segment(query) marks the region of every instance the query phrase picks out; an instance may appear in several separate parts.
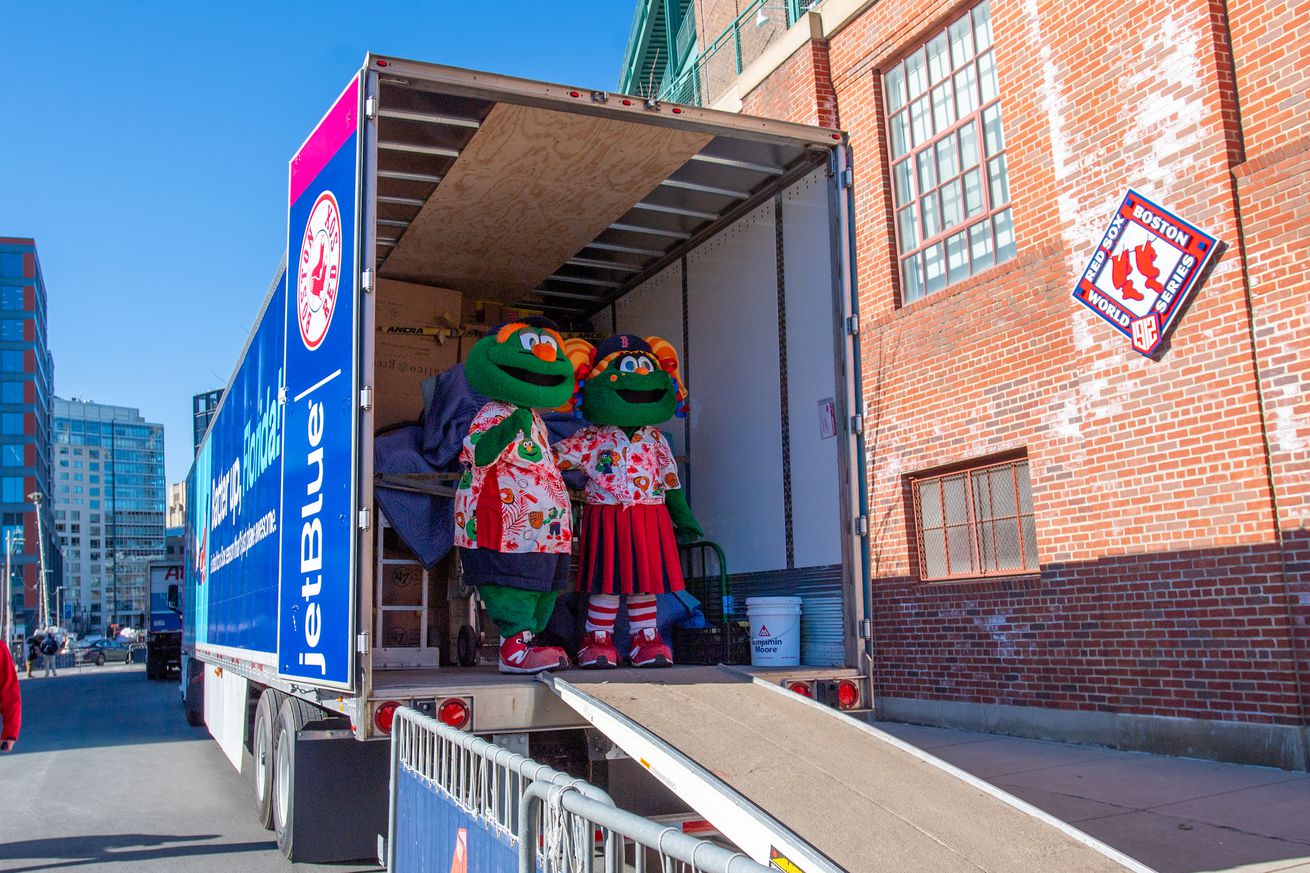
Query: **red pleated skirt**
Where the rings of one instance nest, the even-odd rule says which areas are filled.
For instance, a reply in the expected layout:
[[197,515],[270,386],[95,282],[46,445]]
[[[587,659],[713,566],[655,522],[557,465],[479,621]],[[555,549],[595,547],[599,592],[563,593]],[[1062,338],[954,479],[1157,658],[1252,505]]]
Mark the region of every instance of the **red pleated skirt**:
[[596,594],[659,594],[683,590],[685,586],[671,518],[664,504],[638,504],[628,507],[612,504],[587,504],[584,508],[579,541],[579,591]]

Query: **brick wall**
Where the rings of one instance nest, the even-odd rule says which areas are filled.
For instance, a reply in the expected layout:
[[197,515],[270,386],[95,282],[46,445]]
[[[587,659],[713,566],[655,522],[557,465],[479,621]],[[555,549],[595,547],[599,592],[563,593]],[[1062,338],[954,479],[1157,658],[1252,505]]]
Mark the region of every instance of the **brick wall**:
[[[1297,691],[1306,648],[1310,429],[1304,370],[1310,357],[1304,245],[1310,198],[1308,3],[1294,10],[1234,2],[1231,47],[1222,5],[1199,0],[1164,6],[991,0],[1017,246],[1016,258],[910,305],[900,307],[879,72],[971,4],[905,0],[872,4],[825,40],[812,41],[744,99],[745,110],[804,122],[824,118],[828,93],[853,146],[870,504],[876,678],[880,695],[1291,724],[1304,723],[1309,702]],[[1177,325],[1160,360],[1140,358],[1122,337],[1071,298],[1072,286],[1127,187],[1134,187],[1221,239],[1227,246]],[[1041,572],[1032,576],[945,583],[918,580],[906,475],[1022,448],[1030,460]],[[1254,151],[1278,154],[1255,171]]]
[[1307,229],[1310,225],[1310,1],[1277,6],[1238,0],[1228,6],[1242,140],[1241,164],[1234,169],[1241,211],[1253,326],[1262,383],[1271,475],[1284,551],[1284,568],[1291,594],[1291,610],[1300,643],[1302,689],[1310,695],[1310,526],[1310,338],[1309,270],[1306,265]]
[[812,124],[834,128],[839,126],[836,95],[833,90],[828,67],[828,46],[825,40],[810,40],[795,52],[768,78],[743,98],[742,112],[800,123]]

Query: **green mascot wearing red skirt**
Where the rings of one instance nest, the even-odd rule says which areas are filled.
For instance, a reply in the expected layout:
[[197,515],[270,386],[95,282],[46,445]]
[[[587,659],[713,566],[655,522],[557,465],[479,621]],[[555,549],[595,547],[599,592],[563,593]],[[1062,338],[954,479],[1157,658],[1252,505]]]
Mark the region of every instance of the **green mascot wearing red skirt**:
[[572,364],[562,353],[563,342],[553,322],[535,317],[505,325],[475,344],[464,367],[470,388],[491,399],[474,417],[460,456],[464,469],[454,500],[455,540],[466,582],[476,585],[490,617],[501,631],[499,670],[508,673],[532,673],[569,666],[569,658],[561,647],[534,645],[534,635],[544,630],[560,591],[567,586],[572,540],[570,508],[566,487],[550,453],[548,433],[537,410],[565,406],[576,389]]
[[621,597],[626,598],[631,638],[627,657],[634,667],[670,666],[674,658],[656,628],[656,595],[684,589],[676,537],[691,540],[704,534],[688,507],[669,443],[655,426],[686,412],[686,393],[679,377],[677,354],[668,341],[622,334],[603,340],[597,348],[578,338],[566,341],[565,350],[574,366],[579,388],[575,400],[589,425],[552,447],[560,469],[586,473],[585,506],[579,541],[579,590],[590,594],[585,634],[577,656],[580,667],[615,668],[620,660],[612,635]]

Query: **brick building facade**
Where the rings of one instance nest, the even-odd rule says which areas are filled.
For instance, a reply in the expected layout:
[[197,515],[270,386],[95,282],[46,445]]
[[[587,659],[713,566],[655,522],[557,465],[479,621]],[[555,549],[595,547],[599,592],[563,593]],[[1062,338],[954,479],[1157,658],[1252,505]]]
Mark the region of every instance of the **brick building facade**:
[[[712,106],[848,130],[856,169],[854,186],[868,471],[875,691],[883,716],[1306,769],[1310,699],[1310,285],[1305,267],[1310,223],[1310,1],[1271,6],[1244,0],[1113,6],[1010,0],[788,3],[708,0],[693,4],[699,45],[726,31],[772,28],[769,44],[739,62],[736,80],[703,97]],[[1148,359],[1070,295],[1106,224],[1129,186],[1222,240],[1223,246],[1161,353]],[[963,200],[932,199],[932,217],[912,199],[931,185],[912,172],[908,141],[952,130],[950,143],[977,148],[971,113],[991,101],[977,128],[982,166],[939,189]],[[967,211],[971,183],[984,219],[977,229],[925,246],[951,212]],[[924,115],[907,116],[903,143],[890,119],[922,76]],[[1005,515],[1011,556],[994,559]],[[954,76],[956,103],[936,100]]]

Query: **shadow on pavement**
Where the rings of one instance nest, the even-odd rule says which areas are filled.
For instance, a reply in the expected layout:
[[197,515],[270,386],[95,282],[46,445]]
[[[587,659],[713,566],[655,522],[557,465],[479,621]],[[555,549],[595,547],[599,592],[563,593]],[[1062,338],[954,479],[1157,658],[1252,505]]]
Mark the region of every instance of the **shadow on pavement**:
[[62,672],[55,678],[20,679],[24,720],[21,738],[14,751],[15,755],[93,747],[206,739],[207,733],[186,723],[176,680],[160,681],[146,679],[143,667],[124,667],[89,668],[84,672]]
[[12,842],[3,845],[4,856],[11,861],[31,860],[31,866],[5,867],[6,873],[21,873],[68,868],[100,863],[129,864],[161,859],[182,859],[190,857],[235,854],[276,849],[275,840],[237,843],[199,843],[219,838],[217,834],[180,835],[158,834],[112,834],[61,837]]

